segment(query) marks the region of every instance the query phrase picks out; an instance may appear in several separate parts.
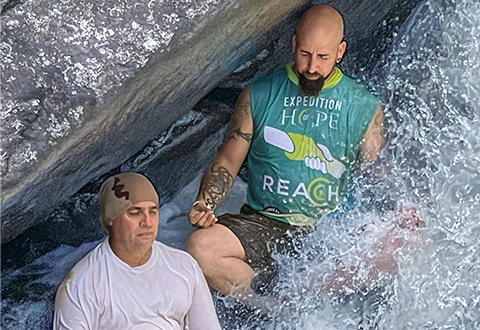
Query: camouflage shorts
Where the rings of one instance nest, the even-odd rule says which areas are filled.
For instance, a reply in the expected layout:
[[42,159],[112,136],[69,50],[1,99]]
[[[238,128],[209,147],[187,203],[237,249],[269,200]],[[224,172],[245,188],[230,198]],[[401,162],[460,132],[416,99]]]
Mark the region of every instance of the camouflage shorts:
[[278,266],[276,261],[272,258],[272,254],[279,253],[294,255],[298,253],[296,247],[298,243],[298,239],[305,236],[312,231],[313,227],[304,227],[294,226],[271,218],[263,215],[253,210],[247,205],[243,205],[239,214],[224,214],[218,217],[218,224],[224,225],[234,233],[241,243],[244,249],[246,261],[258,275],[252,284],[252,288],[260,293],[264,293],[262,288],[256,288],[256,281],[261,286],[266,285],[269,289],[276,284],[278,276]]

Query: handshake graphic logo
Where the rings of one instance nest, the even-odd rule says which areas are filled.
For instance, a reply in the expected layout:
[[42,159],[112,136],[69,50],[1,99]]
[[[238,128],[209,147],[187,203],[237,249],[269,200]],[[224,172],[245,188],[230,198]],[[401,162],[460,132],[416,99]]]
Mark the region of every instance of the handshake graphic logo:
[[330,150],[324,145],[319,143],[315,143],[312,138],[300,134],[292,133],[287,133],[270,126],[266,126],[264,130],[264,138],[266,142],[285,151],[285,154],[289,159],[304,162],[306,166],[312,169],[320,171],[325,174],[328,173],[337,179],[339,179],[345,171],[345,165],[332,157]]

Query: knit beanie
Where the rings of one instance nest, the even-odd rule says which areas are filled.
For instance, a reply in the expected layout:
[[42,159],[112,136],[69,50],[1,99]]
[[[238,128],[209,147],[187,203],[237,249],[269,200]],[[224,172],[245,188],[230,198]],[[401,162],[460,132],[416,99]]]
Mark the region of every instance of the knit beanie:
[[99,192],[99,198],[101,210],[100,221],[103,228],[108,232],[113,219],[114,219],[129,208],[141,202],[150,201],[159,206],[159,200],[157,192],[151,182],[143,175],[136,173],[122,173],[109,177],[102,185]]

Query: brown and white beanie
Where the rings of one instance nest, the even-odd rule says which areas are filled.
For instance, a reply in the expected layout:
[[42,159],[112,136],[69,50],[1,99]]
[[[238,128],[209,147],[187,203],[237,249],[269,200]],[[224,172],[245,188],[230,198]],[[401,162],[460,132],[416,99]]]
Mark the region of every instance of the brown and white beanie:
[[122,213],[138,203],[148,201],[154,202],[159,207],[159,197],[152,183],[143,175],[136,173],[121,173],[108,178],[102,185],[99,192],[99,198],[101,210],[100,221],[103,228],[109,233],[109,228],[113,220]]

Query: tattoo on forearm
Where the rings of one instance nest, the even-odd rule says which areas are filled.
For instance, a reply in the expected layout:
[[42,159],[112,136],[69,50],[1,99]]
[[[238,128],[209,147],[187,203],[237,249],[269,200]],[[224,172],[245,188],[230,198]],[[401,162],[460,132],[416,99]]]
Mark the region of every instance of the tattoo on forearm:
[[224,200],[230,191],[233,184],[234,178],[225,167],[217,164],[213,164],[203,178],[200,191],[201,196],[208,206],[210,206],[212,210],[216,208],[216,206]]

